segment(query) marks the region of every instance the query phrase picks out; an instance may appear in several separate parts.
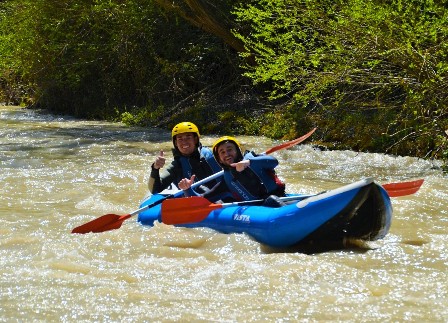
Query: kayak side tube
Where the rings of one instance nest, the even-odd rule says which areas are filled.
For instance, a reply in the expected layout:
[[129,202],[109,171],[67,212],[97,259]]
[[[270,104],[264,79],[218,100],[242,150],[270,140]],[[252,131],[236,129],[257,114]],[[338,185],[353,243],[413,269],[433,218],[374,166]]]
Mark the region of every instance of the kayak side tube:
[[262,206],[233,206],[213,210],[206,219],[197,223],[181,225],[187,227],[207,227],[225,233],[246,233],[260,243],[275,247],[287,247],[296,244],[309,237],[316,239],[333,239],[337,233],[338,238],[342,235],[346,225],[356,214],[368,197],[371,188],[375,186],[373,179],[368,178],[325,193],[310,197],[293,204],[277,208],[273,208]]
[[[374,183],[372,178],[368,178],[321,194],[309,196],[297,196],[298,202],[280,207],[269,207],[258,205],[230,205],[211,211],[207,217],[202,221],[195,223],[179,225],[183,227],[207,227],[223,233],[245,233],[261,243],[274,247],[288,247],[301,242],[326,240],[330,241],[351,238],[369,240],[375,240],[384,237],[389,230],[392,216],[392,209],[389,197],[382,187]],[[139,214],[138,221],[145,225],[152,225],[156,221],[160,221],[160,204]],[[163,198],[163,195],[155,195],[141,205],[152,203]]]

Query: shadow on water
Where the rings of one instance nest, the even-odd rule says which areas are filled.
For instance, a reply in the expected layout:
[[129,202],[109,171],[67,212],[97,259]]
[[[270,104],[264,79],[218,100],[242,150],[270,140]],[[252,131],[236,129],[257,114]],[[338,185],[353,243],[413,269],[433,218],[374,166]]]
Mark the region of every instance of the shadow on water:
[[362,254],[374,249],[368,245],[368,242],[361,240],[339,240],[335,241],[312,241],[304,243],[300,243],[290,247],[284,248],[275,248],[263,245],[261,248],[262,252],[267,254],[282,253],[301,253],[309,255],[324,253],[334,251],[338,251]]
[[[0,133],[3,137],[11,139],[8,143],[2,145],[2,150],[21,151],[32,151],[44,149],[64,149],[85,148],[91,145],[102,145],[106,146],[114,142],[121,141],[121,146],[126,147],[123,143],[132,143],[141,142],[157,144],[163,143],[170,140],[170,135],[169,131],[155,128],[130,127],[117,123],[111,123],[81,120],[70,117],[49,115],[43,111],[31,111],[24,109],[17,109],[10,111],[1,111],[0,123],[7,123],[6,127],[2,127]],[[23,129],[24,122],[28,125],[27,129]],[[15,123],[19,124],[22,126],[15,128]],[[20,139],[29,138],[31,140],[24,141]],[[136,148],[130,145],[128,148]]]

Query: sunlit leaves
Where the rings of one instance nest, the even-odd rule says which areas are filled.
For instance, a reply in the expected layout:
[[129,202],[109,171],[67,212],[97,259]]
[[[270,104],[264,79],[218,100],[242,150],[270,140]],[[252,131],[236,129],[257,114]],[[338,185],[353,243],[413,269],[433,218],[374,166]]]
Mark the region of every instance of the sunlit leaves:
[[[436,119],[447,127],[448,101],[447,64],[448,22],[448,10],[446,4],[430,0],[361,1],[357,0],[345,1],[263,0],[241,5],[235,12],[238,21],[245,23],[246,29],[235,31],[244,42],[248,51],[254,54],[257,64],[245,66],[247,75],[256,84],[261,83],[268,84],[271,98],[296,98],[289,104],[315,110],[318,102],[323,102],[341,118],[358,109],[366,109],[366,115],[383,114],[397,118],[389,133],[399,133],[403,136],[391,140],[398,142],[409,133],[417,133],[411,140],[419,136],[435,136],[440,129],[435,127],[423,130],[418,125]],[[403,127],[405,132],[395,131]],[[431,143],[422,137],[422,142]],[[400,145],[392,145],[396,150]],[[416,150],[422,149],[415,145]],[[386,112],[388,108],[392,113]]]

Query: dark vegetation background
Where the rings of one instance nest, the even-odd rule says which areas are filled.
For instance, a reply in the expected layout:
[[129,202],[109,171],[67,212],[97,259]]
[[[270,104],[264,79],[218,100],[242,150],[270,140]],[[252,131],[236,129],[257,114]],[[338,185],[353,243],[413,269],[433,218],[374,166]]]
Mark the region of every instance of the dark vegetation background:
[[50,110],[58,114],[68,114],[79,117],[122,121],[130,125],[154,126],[169,129],[179,121],[193,121],[200,127],[202,133],[263,135],[273,138],[292,139],[318,127],[312,139],[317,144],[333,149],[348,149],[448,160],[448,82],[448,1],[422,0],[361,1],[315,0],[10,0],[0,0],[0,102]]

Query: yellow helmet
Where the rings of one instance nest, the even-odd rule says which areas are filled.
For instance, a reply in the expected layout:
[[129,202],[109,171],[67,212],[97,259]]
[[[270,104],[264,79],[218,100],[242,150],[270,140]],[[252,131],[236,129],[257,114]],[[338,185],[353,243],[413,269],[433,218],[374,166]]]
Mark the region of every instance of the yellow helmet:
[[213,154],[217,162],[218,160],[218,163],[220,159],[219,158],[218,149],[220,145],[224,143],[231,142],[235,144],[237,148],[237,150],[239,154],[240,159],[244,158],[243,157],[242,151],[242,147],[240,143],[239,143],[237,139],[231,136],[224,136],[215,141],[212,147]]
[[175,136],[179,134],[190,132],[195,133],[200,139],[200,136],[198,128],[196,125],[190,122],[182,122],[173,127],[172,132],[172,138],[174,139]]

